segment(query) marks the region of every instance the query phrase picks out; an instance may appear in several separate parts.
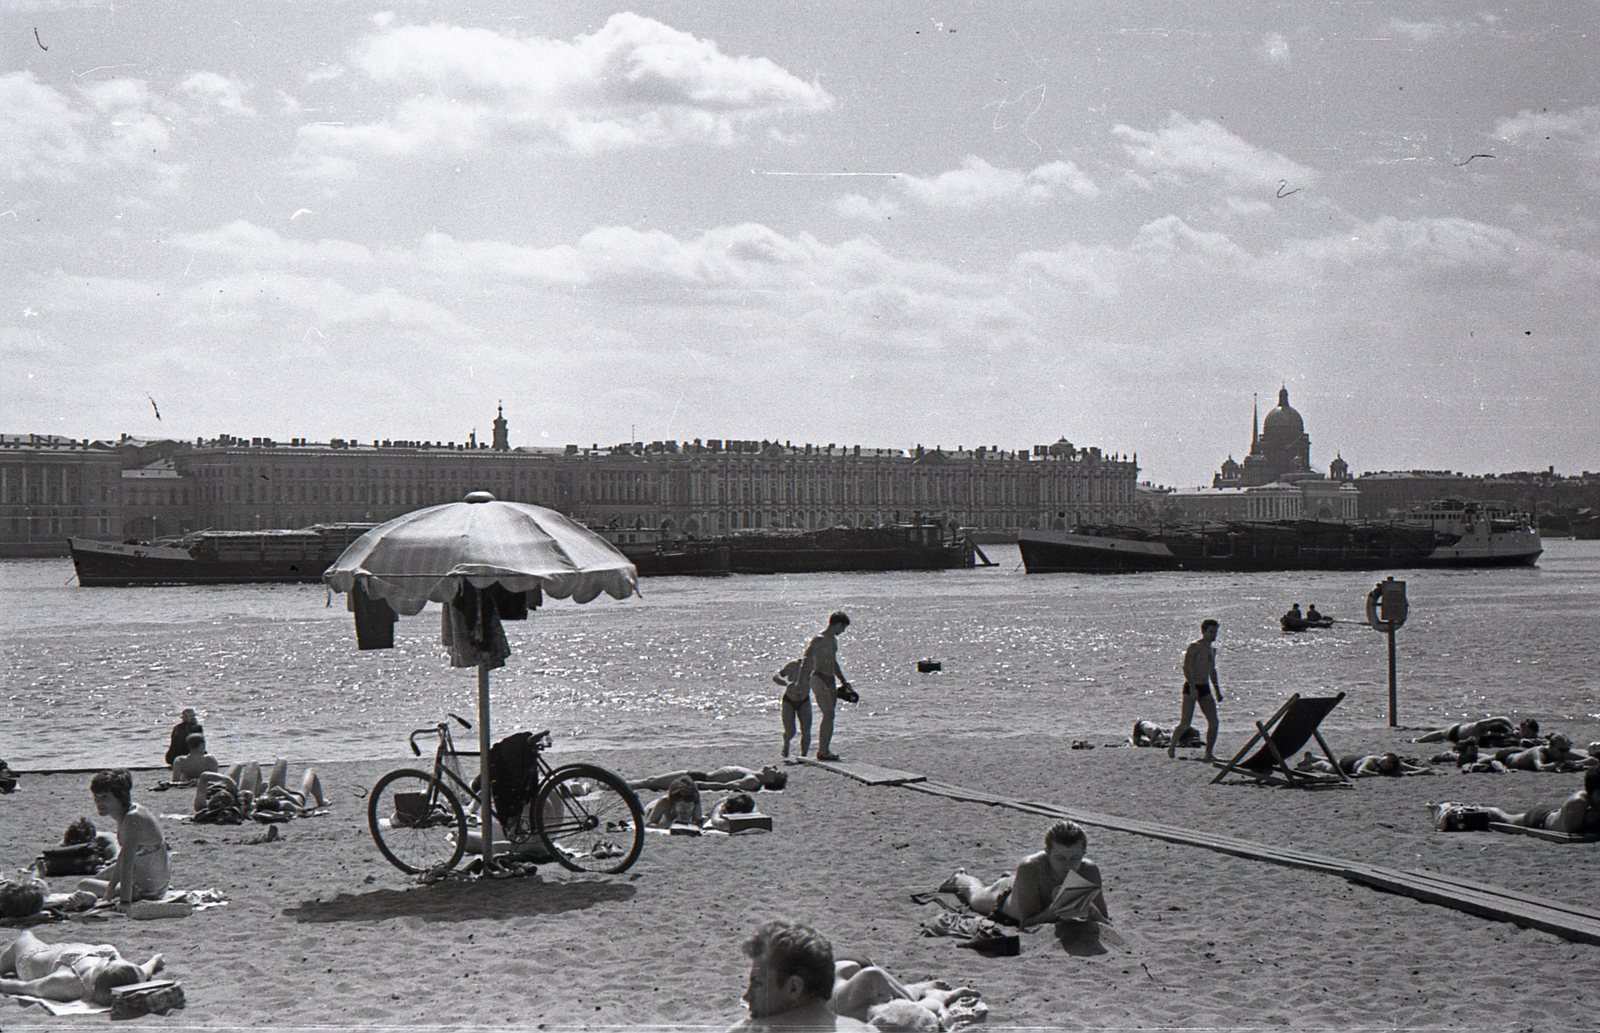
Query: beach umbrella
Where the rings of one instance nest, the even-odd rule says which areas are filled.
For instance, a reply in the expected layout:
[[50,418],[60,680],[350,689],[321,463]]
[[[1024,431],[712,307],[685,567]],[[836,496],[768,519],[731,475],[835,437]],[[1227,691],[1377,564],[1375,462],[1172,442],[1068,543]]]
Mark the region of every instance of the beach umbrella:
[[[490,637],[504,640],[490,599],[537,591],[549,596],[587,603],[604,594],[620,600],[637,593],[637,573],[632,563],[610,543],[557,511],[536,505],[498,501],[489,492],[470,492],[462,501],[419,509],[378,525],[353,542],[322,575],[329,589],[381,601],[398,615],[415,615],[431,601],[450,606],[459,600],[494,623]],[[488,765],[490,745],[489,670],[503,663],[503,654],[478,660],[478,724],[480,755],[480,809],[485,873],[489,871],[493,848],[493,815]]]

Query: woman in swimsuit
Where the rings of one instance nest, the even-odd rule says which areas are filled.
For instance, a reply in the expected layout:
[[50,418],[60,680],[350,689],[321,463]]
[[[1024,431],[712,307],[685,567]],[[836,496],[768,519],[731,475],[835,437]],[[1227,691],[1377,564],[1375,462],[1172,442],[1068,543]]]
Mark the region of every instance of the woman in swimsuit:
[[116,900],[124,907],[135,900],[159,898],[167,891],[170,879],[168,852],[161,829],[154,815],[131,801],[132,776],[125,770],[98,772],[91,780],[90,787],[99,813],[113,818],[117,823],[118,856],[113,863],[99,872],[96,878],[81,880],[78,889],[90,891],[109,901]]
[[[1075,920],[1109,921],[1100,868],[1086,856],[1087,836],[1081,826],[1065,820],[1054,823],[1046,833],[1044,850],[1022,860],[1015,871],[987,885],[960,869],[941,886],[942,891],[953,892],[973,910],[1000,922],[1026,928],[1048,922]],[[1085,890],[1083,901],[1075,901],[1074,914],[1062,914],[1058,899],[1065,884],[1075,877]]]
[[85,1000],[102,1005],[110,1005],[112,988],[150,980],[165,964],[159,953],[143,965],[136,965],[122,958],[116,947],[108,944],[95,945],[76,943],[49,944],[39,939],[33,932],[24,930],[0,955],[0,993],[38,997],[55,1001]]

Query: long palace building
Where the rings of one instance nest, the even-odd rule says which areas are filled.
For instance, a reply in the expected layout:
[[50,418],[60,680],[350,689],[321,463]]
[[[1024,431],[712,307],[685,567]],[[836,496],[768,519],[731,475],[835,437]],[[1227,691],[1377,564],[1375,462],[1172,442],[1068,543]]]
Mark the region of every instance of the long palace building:
[[94,442],[42,435],[0,436],[0,556],[64,554],[67,536],[145,539],[193,530],[295,527],[342,521],[379,522],[419,507],[458,500],[471,490],[488,490],[501,499],[542,504],[594,526],[663,528],[675,535],[717,535],[752,529],[864,526],[921,518],[1002,534],[1022,529],[1135,519],[1137,459],[1078,448],[1064,439],[1029,449],[966,448],[896,449],[709,439],[549,449],[510,447],[507,420],[498,413],[492,442],[355,441],[221,437],[192,443],[124,438],[116,442]]

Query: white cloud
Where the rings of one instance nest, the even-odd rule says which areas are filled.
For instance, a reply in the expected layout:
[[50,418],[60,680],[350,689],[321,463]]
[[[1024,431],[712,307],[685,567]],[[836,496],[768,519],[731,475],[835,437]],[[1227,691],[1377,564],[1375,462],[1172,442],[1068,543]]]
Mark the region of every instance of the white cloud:
[[1070,161],[1059,161],[1042,165],[1031,171],[998,168],[976,156],[969,156],[963,160],[961,168],[940,173],[932,177],[900,176],[893,182],[911,199],[930,207],[966,209],[975,209],[1001,203],[1008,204],[1048,201],[1070,193],[1087,198],[1098,194],[1098,186]]
[[1298,187],[1315,182],[1317,176],[1314,171],[1277,153],[1248,143],[1209,119],[1193,122],[1174,112],[1161,129],[1143,130],[1120,124],[1112,127],[1111,134],[1122,141],[1123,148],[1138,167],[1150,173],[1171,173],[1181,178],[1202,177],[1215,180],[1231,190],[1262,190],[1275,188],[1282,179]]
[[1562,111],[1524,111],[1511,118],[1502,120],[1494,129],[1497,137],[1533,150],[1550,150],[1568,153],[1578,161],[1583,172],[1582,183],[1592,189],[1600,189],[1600,105],[1589,105]]
[[[1422,43],[1446,37],[1456,37],[1477,31],[1480,27],[1480,23],[1462,19],[1435,19],[1424,21],[1413,21],[1397,17],[1390,17],[1381,27],[1380,31],[1390,34],[1405,37],[1417,42]],[[1481,22],[1494,25],[1494,15],[1480,15]]]
[[190,98],[203,105],[213,106],[230,114],[247,117],[255,115],[255,109],[244,99],[249,89],[243,82],[212,72],[203,71],[193,73],[178,84],[177,92]]
[[833,100],[820,86],[803,81],[766,58],[725,55],[715,43],[627,12],[614,14],[599,31],[567,41],[449,25],[401,25],[379,18],[376,33],[352,52],[350,64],[373,83],[403,94],[383,120],[355,126],[309,125],[300,130],[301,145],[312,155],[332,150],[383,155],[460,155],[492,147],[559,148],[588,152],[689,143],[725,145],[744,139],[747,127],[791,115],[823,111]]
[[172,242],[175,247],[196,253],[214,256],[237,264],[258,267],[285,267],[294,265],[339,266],[361,267],[373,264],[375,257],[368,247],[350,242],[334,240],[306,241],[285,237],[274,230],[256,225],[244,220],[236,220],[213,230],[175,236]]
[[448,308],[386,286],[368,291],[353,290],[333,278],[304,276],[282,272],[243,273],[212,278],[182,291],[181,299],[191,319],[225,323],[264,324],[285,310],[299,314],[313,325],[383,325],[457,336],[471,332]]
[[832,200],[828,206],[835,214],[845,218],[869,221],[886,221],[899,214],[900,206],[895,200],[886,198],[878,199],[868,198],[860,194],[850,193]]
[[89,158],[90,148],[83,131],[90,118],[86,112],[76,109],[70,98],[51,87],[38,81],[32,72],[24,71],[0,76],[0,166],[9,180],[38,179],[71,180],[77,168]]

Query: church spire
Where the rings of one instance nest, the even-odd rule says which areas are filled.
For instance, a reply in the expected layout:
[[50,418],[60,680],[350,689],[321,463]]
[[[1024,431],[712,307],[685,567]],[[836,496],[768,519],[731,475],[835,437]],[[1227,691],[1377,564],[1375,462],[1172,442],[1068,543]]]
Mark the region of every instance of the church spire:
[[1252,453],[1256,451],[1258,442],[1259,414],[1258,393],[1253,393],[1252,436],[1252,440],[1251,449]]
[[498,451],[509,451],[508,432],[507,433],[508,424],[503,415],[503,404],[497,402],[497,416],[493,423],[492,449]]

